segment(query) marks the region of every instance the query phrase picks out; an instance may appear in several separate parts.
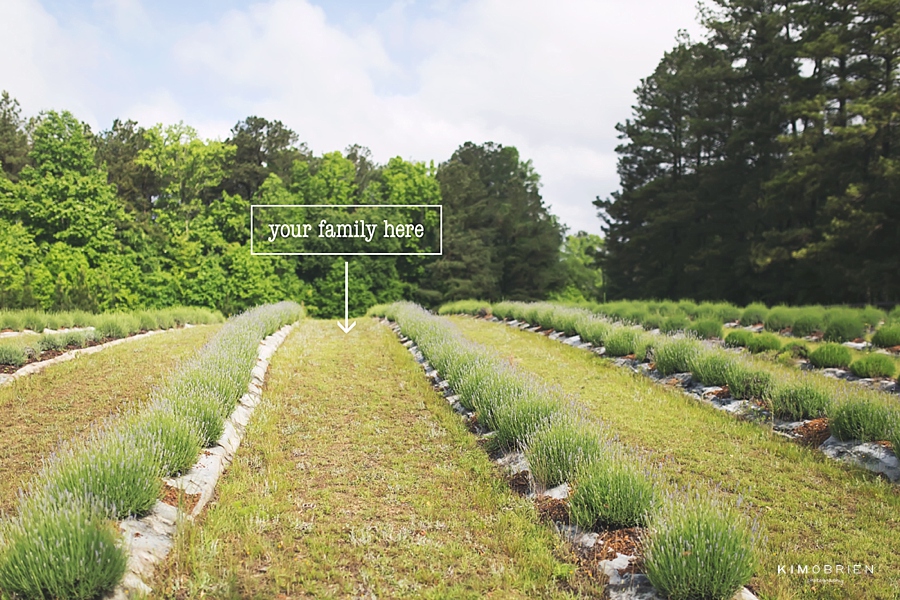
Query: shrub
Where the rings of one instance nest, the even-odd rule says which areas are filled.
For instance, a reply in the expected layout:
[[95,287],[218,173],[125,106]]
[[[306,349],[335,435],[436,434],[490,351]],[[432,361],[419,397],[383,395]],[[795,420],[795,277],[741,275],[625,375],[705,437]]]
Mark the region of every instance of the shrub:
[[896,365],[894,361],[890,356],[879,353],[870,353],[851,364],[850,369],[857,377],[866,378],[889,377],[893,377],[896,370]]
[[676,373],[690,372],[692,364],[700,350],[698,341],[688,338],[680,339],[666,339],[654,348],[653,355],[657,370],[664,375]]
[[537,483],[545,488],[552,488],[564,482],[574,482],[574,476],[581,465],[587,462],[600,459],[608,442],[597,425],[571,417],[563,417],[554,420],[549,426],[537,430],[528,438],[525,448],[525,455],[530,466],[532,475]]
[[739,321],[742,314],[742,312],[737,306],[727,303],[716,304],[716,312],[719,319],[722,323],[730,323]]
[[639,307],[637,308],[633,308],[627,311],[622,315],[622,319],[627,322],[638,325],[642,324],[644,319],[649,315],[648,311],[643,308]]
[[776,387],[772,392],[770,400],[773,414],[780,419],[798,420],[818,418],[827,414],[831,404],[831,395],[820,385],[808,377],[787,382]]
[[800,309],[794,320],[792,327],[792,334],[801,337],[806,337],[824,329],[824,312],[820,309],[806,308],[808,309]]
[[842,345],[833,343],[827,343],[820,346],[810,354],[809,359],[810,363],[819,368],[846,368],[850,364],[852,357],[850,350]]
[[731,332],[725,337],[725,345],[729,347],[747,347],[755,335],[749,331],[739,329]]
[[37,344],[40,351],[54,351],[63,349],[65,346],[63,334],[42,334],[38,340]]
[[787,353],[791,358],[808,358],[809,354],[809,348],[806,343],[799,341],[790,341],[781,348],[781,352]]
[[872,344],[879,347],[887,348],[896,346],[900,346],[900,323],[883,326],[876,331],[872,338]]
[[638,354],[644,337],[643,332],[631,328],[626,326],[615,327],[607,336],[605,346],[607,355],[614,356],[626,356],[632,354]]
[[778,332],[793,326],[794,316],[794,310],[784,306],[779,306],[770,310],[765,319],[764,326],[767,331]]
[[52,457],[35,483],[36,491],[56,497],[61,497],[67,494],[97,499],[108,511],[109,517],[120,518],[146,514],[158,499],[162,488],[161,473],[153,455],[143,452],[136,452],[132,444],[132,439],[119,431],[111,431],[104,434],[92,436],[85,446],[66,450]]
[[740,324],[746,326],[759,324],[764,322],[769,310],[764,304],[759,303],[755,303],[747,306],[741,315],[740,320]]
[[781,340],[776,334],[766,332],[755,335],[752,335],[747,345],[748,350],[752,353],[759,353],[769,351],[776,351],[780,350],[782,345]]
[[47,327],[47,319],[45,313],[32,310],[22,311],[22,324],[25,329],[29,329],[38,333],[40,333]]
[[455,314],[465,314],[481,316],[491,315],[491,305],[487,302],[475,300],[459,300],[461,301],[450,302],[443,305],[438,309],[438,314],[442,315]]
[[491,421],[496,434],[491,440],[491,447],[498,449],[511,449],[521,447],[534,434],[540,429],[546,427],[555,419],[560,418],[560,405],[551,395],[544,393],[540,390],[529,390],[529,392],[513,401],[501,402],[494,406]]
[[752,578],[756,565],[755,550],[756,536],[752,528],[740,514],[709,498],[697,497],[686,502],[682,499],[671,498],[664,501],[664,507],[651,522],[649,532],[643,540],[645,573],[655,587],[669,600],[728,600]]
[[891,323],[900,323],[900,305],[893,307],[888,316],[888,321]]
[[52,598],[85,599],[101,597],[118,583],[125,574],[127,556],[121,544],[118,528],[107,521],[104,507],[82,496],[64,493],[61,497],[38,496],[22,502],[17,515],[0,528],[0,590],[25,598]]
[[96,319],[95,329],[98,335],[102,339],[109,338],[116,339],[123,338],[129,335],[128,329],[128,325],[125,320],[121,315],[101,315]]
[[678,314],[667,317],[663,322],[660,327],[661,332],[666,333],[671,333],[685,330],[690,324],[689,318],[682,314]]
[[843,441],[856,440],[863,442],[886,441],[898,425],[898,414],[886,406],[871,398],[861,397],[854,397],[833,406],[829,414],[829,424],[832,434],[838,439]]
[[9,365],[19,367],[25,363],[26,357],[24,349],[20,346],[10,343],[0,343],[0,365]]
[[868,305],[858,313],[865,326],[872,328],[876,328],[882,321],[887,319],[887,316],[885,312],[875,307]]
[[81,348],[86,346],[91,332],[79,331],[72,331],[61,334],[59,334],[61,341],[63,347],[72,347],[72,346]]
[[579,334],[582,339],[596,346],[604,346],[606,339],[612,328],[610,324],[598,318],[588,318],[580,323]]
[[726,370],[725,381],[733,397],[740,400],[757,399],[765,399],[769,396],[773,383],[773,378],[770,373],[759,368],[755,368],[740,361],[733,361]]
[[142,311],[134,314],[137,319],[139,324],[139,329],[149,331],[154,330],[159,328],[159,323],[157,317],[157,313],[146,311]]
[[649,313],[644,319],[642,323],[643,328],[646,330],[660,329],[664,321],[664,317],[657,313]]
[[23,322],[20,314],[16,312],[6,311],[0,311],[0,331],[7,329],[19,331],[23,328]]
[[702,339],[708,339],[721,338],[723,333],[722,323],[717,320],[711,319],[705,319],[694,322],[687,330],[694,332]]
[[726,352],[719,350],[704,350],[695,355],[691,365],[691,370],[692,378],[709,386],[721,386],[727,383],[727,372],[731,364],[735,362],[735,358]]
[[690,300],[681,300],[677,303],[677,307],[682,314],[688,317],[693,318],[697,317],[697,312],[699,307],[696,303]]
[[861,318],[857,315],[850,312],[837,313],[829,320],[824,333],[824,341],[841,342],[850,341],[862,337],[864,333],[864,326]]
[[657,501],[651,478],[638,462],[617,451],[613,456],[583,464],[577,476],[577,482],[569,502],[569,513],[573,522],[585,528],[592,529],[602,526],[607,526],[615,528],[639,526],[646,522]]
[[170,477],[187,471],[196,461],[200,451],[201,441],[197,431],[188,420],[178,418],[172,412],[157,406],[147,411],[134,416],[125,423],[124,436],[131,440],[135,451],[151,455],[163,476]]

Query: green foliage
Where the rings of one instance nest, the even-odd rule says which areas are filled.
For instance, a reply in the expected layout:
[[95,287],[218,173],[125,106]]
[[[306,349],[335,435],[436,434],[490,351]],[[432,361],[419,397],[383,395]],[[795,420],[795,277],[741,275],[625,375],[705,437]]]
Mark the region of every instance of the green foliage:
[[564,482],[574,482],[574,477],[579,467],[585,463],[597,460],[607,452],[609,443],[602,429],[596,425],[574,417],[564,416],[551,422],[549,426],[537,430],[528,438],[524,451],[534,480],[546,489],[552,488]]
[[893,359],[888,355],[877,353],[871,353],[853,362],[850,366],[852,373],[858,377],[865,378],[892,377],[896,371],[896,365]]
[[793,421],[818,418],[824,416],[830,411],[831,403],[831,396],[826,389],[820,382],[812,377],[804,377],[791,380],[776,386],[771,394],[770,401],[773,413],[776,417]]
[[106,520],[106,508],[94,501],[78,495],[64,494],[58,497],[42,495],[21,502],[17,516],[0,525],[0,590],[25,598],[53,598],[88,599],[101,597],[118,583],[125,573],[127,559],[117,527]]
[[747,346],[748,350],[752,353],[758,353],[770,351],[777,351],[781,349],[782,345],[781,339],[776,334],[765,332],[751,336]]
[[795,318],[792,327],[792,331],[793,335],[801,337],[809,336],[816,332],[824,330],[824,316],[821,311],[814,310],[801,309]]
[[862,320],[857,314],[846,312],[842,312],[831,317],[826,327],[824,334],[824,340],[832,342],[841,342],[850,341],[862,337],[864,333],[864,325]]
[[19,367],[25,363],[26,357],[24,350],[20,345],[7,342],[0,342],[0,365],[9,365]]
[[63,336],[59,334],[42,334],[38,340],[38,347],[42,352],[60,350],[66,346]]
[[690,331],[695,333],[699,337],[703,339],[717,339],[723,337],[723,328],[721,322],[717,319],[703,319],[694,322],[688,329]]
[[439,308],[438,313],[442,315],[465,314],[480,316],[484,316],[492,314],[491,309],[491,304],[487,302],[472,300],[460,300],[454,302],[446,303]]
[[727,384],[727,374],[730,367],[736,360],[730,353],[720,350],[703,349],[694,356],[691,365],[691,370],[692,378],[709,386],[722,386]]
[[71,448],[53,457],[41,474],[34,486],[37,493],[60,497],[70,495],[87,498],[94,498],[106,508],[110,517],[122,519],[130,516],[146,514],[155,503],[162,489],[161,472],[152,454],[136,452],[131,439],[114,431],[91,438],[85,446]]
[[701,347],[695,340],[687,338],[668,339],[655,346],[653,350],[653,357],[657,370],[664,375],[687,372],[691,371],[693,363],[696,359]]
[[800,341],[789,341],[781,348],[781,352],[786,353],[792,358],[808,358],[810,352],[807,344]]
[[755,303],[747,306],[741,315],[740,320],[740,324],[744,326],[756,325],[764,322],[768,314],[769,310],[764,304],[759,303]]
[[605,458],[586,463],[579,469],[575,489],[569,501],[570,518],[575,524],[588,529],[603,527],[620,528],[644,525],[657,502],[655,490],[651,479],[641,464],[634,459],[619,452]]
[[749,582],[756,568],[755,548],[757,540],[754,530],[738,512],[709,497],[698,496],[687,500],[671,497],[663,501],[663,509],[652,519],[649,532],[643,542],[645,573],[657,590],[672,600],[692,600],[700,598],[712,600],[728,600],[744,585]]
[[876,328],[883,321],[887,319],[887,314],[883,311],[875,307],[869,305],[867,306],[859,312],[860,319],[863,321],[864,325],[870,328]]
[[849,349],[839,344],[831,343],[823,344],[810,354],[809,359],[810,363],[819,368],[844,368],[849,366],[852,359],[851,353]]
[[625,356],[634,354],[639,358],[642,353],[646,351],[647,343],[644,332],[625,326],[621,326],[613,329],[606,337],[605,344],[606,354],[615,357]]
[[603,248],[603,239],[598,235],[580,231],[576,234],[567,236],[561,254],[562,267],[565,271],[565,281],[563,289],[569,291],[568,295],[573,299],[588,300],[595,300],[600,299],[602,292],[603,279],[598,260]]
[[161,410],[157,407],[133,416],[123,425],[123,437],[130,440],[136,453],[142,453],[152,457],[161,474],[166,477],[171,477],[185,472],[195,463],[201,449],[201,440],[196,427],[189,419],[181,419],[172,411]]
[[765,317],[764,326],[767,331],[778,332],[793,326],[796,311],[784,306],[779,306],[771,309]]
[[741,309],[731,304],[726,303],[716,304],[716,314],[722,323],[729,323],[738,322],[742,314]]
[[889,439],[891,434],[900,423],[897,411],[869,398],[862,396],[857,396],[838,403],[833,404],[828,416],[831,433],[838,439],[843,441],[856,440],[863,442],[885,441]]
[[740,400],[759,399],[763,400],[769,397],[774,381],[772,374],[765,370],[754,367],[741,361],[734,361],[726,368],[725,381],[733,397]]
[[562,227],[549,212],[539,192],[540,179],[529,161],[522,161],[516,148],[490,143],[478,145],[467,142],[458,148],[446,163],[442,164],[437,174],[444,217],[443,255],[432,263],[422,281],[420,293],[423,298],[436,298],[437,302],[476,297],[497,300],[504,298],[516,300],[545,298],[552,291],[565,287],[566,269],[560,269],[560,250],[563,240]]
[[900,345],[900,323],[897,324],[885,325],[877,330],[872,337],[872,343],[873,345],[885,348],[892,347]]
[[684,330],[688,328],[690,324],[690,322],[688,318],[682,314],[675,314],[664,319],[660,327],[661,332],[666,333],[671,333]]
[[753,339],[755,337],[753,333],[749,331],[741,329],[737,329],[728,333],[728,334],[725,338],[725,345],[729,347],[747,347]]

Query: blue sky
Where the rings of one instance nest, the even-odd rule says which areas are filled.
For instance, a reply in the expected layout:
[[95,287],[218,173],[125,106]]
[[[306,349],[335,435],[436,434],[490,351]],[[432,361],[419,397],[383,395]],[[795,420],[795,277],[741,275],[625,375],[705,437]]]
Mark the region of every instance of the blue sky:
[[491,141],[516,146],[542,177],[544,199],[571,230],[601,231],[591,200],[607,196],[617,188],[615,124],[629,117],[634,88],[649,74],[682,28],[697,37],[702,31],[696,20],[695,0],[334,0],[152,0],[0,0],[0,86],[20,101],[27,116],[46,109],[69,110],[96,129],[107,129],[115,118],[133,118],[143,125],[184,121],[208,138],[225,138],[235,122],[252,114],[284,121],[317,153],[343,149],[355,142],[369,147],[380,163],[395,155],[414,160],[442,162],[462,143]]

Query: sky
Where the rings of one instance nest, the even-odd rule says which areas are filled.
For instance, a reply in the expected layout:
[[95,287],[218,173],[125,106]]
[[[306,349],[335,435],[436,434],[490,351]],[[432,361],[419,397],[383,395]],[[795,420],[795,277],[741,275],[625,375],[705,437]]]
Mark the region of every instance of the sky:
[[618,188],[615,147],[619,142],[614,125],[630,117],[635,89],[673,45],[679,29],[701,38],[694,0],[89,0],[0,0],[0,88],[19,100],[27,117],[45,110],[69,110],[97,131],[109,128],[115,118],[133,119],[145,126],[186,122],[207,139],[225,139],[237,121],[253,115],[284,122],[317,154],[344,149],[353,143],[368,147],[378,163],[394,157],[440,164],[465,142],[513,145],[541,176],[543,199],[570,231],[601,232],[593,200],[607,197]]

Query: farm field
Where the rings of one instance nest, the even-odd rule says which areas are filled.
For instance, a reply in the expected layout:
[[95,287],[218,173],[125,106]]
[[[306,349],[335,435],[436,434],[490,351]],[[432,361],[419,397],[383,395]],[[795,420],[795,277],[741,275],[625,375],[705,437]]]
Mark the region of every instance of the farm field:
[[14,507],[17,490],[41,467],[41,462],[62,440],[78,438],[94,423],[127,407],[145,401],[150,390],[179,362],[196,351],[219,330],[220,325],[205,325],[166,333],[108,348],[103,351],[51,366],[39,373],[23,377],[0,388],[0,410],[4,415],[0,429],[0,510],[9,511]]
[[158,597],[303,597],[546,598],[572,597],[572,566],[562,557],[560,543],[548,528],[537,524],[532,503],[513,494],[483,451],[440,395],[432,390],[415,362],[389,329],[366,319],[347,337],[331,321],[304,321],[288,339],[273,360],[262,403],[227,475],[219,484],[216,501],[201,520],[183,530],[156,586]]
[[[743,497],[745,509],[758,516],[768,536],[752,586],[764,598],[886,598],[894,596],[900,552],[898,542],[900,495],[893,486],[862,470],[833,463],[822,455],[782,439],[758,425],[742,422],[698,403],[680,393],[660,387],[645,378],[614,366],[611,362],[533,334],[469,318],[452,318],[466,336],[486,345],[519,366],[533,372],[581,400],[616,433],[624,444],[640,449],[659,464],[664,478],[677,484],[718,485],[723,494]],[[847,577],[843,586],[818,586],[809,584],[805,576],[779,574],[778,565],[820,565],[856,563],[875,565],[874,576]]]

